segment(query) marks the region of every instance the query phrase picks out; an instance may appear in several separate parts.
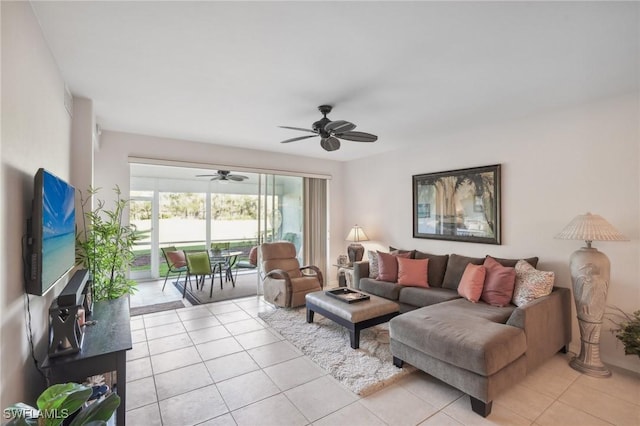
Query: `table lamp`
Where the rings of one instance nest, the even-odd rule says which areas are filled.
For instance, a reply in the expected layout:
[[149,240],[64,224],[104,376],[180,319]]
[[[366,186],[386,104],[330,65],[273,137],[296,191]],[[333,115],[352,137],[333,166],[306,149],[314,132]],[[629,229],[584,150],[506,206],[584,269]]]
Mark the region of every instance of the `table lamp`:
[[346,239],[346,241],[354,242],[348,246],[347,251],[350,264],[351,263],[362,260],[364,252],[364,247],[357,242],[364,241],[368,241],[369,239],[361,227],[356,224],[351,229]]
[[578,215],[554,238],[572,240],[584,240],[586,245],[573,253],[570,258],[570,264],[573,292],[581,338],[581,347],[579,356],[573,358],[570,362],[570,366],[576,370],[594,377],[608,377],[612,374],[601,361],[599,345],[601,328],[605,309],[610,276],[610,262],[606,255],[591,246],[592,241],[628,241],[626,237],[619,232],[601,216],[589,213],[582,215]]

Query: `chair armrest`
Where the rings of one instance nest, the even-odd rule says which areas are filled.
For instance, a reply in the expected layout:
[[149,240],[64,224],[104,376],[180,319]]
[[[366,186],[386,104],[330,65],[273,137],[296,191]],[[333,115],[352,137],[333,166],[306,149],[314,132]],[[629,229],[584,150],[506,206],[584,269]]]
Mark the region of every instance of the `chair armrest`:
[[314,271],[319,281],[321,288],[324,288],[323,277],[322,273],[319,268],[313,265],[307,265],[299,268],[301,272],[302,271],[306,269],[310,269]]
[[287,272],[281,269],[275,269],[268,272],[265,276],[264,281],[271,279],[276,280],[283,280],[285,284],[286,288],[286,299],[285,306],[291,306],[292,290],[293,292],[290,276]]
[[275,269],[266,273],[265,276],[266,278],[279,279],[283,279],[285,280],[290,281],[290,278],[289,274],[285,271],[281,269]]
[[515,309],[508,320],[506,324],[523,329],[527,340],[527,371],[530,372],[569,344],[571,340],[571,291],[567,288],[555,287],[550,295],[542,297]]
[[369,278],[369,261],[359,261],[353,263],[353,284],[355,289],[359,289],[360,278]]

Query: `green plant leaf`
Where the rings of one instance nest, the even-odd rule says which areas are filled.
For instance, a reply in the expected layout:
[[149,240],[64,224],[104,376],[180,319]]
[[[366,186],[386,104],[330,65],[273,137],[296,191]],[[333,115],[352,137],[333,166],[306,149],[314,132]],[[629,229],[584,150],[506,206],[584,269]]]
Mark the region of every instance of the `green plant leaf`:
[[25,417],[28,416],[37,416],[38,409],[27,404],[21,402],[12,405],[4,409],[3,413],[5,417],[12,417],[11,421],[7,423],[7,426],[20,426],[37,425],[37,417]]
[[[107,209],[104,200],[96,200],[94,211],[85,211],[87,204],[81,191],[81,204],[84,218],[83,229],[77,236],[77,249],[76,258],[78,262],[91,271],[93,279],[93,290],[94,300],[114,299],[135,292],[135,282],[127,278],[126,273],[131,267],[135,257],[133,251],[134,244],[140,237],[134,226],[123,224],[123,217],[130,200],[122,199],[119,187],[114,187],[116,198],[111,209]],[[92,195],[97,194],[97,189],[90,188],[88,192]]]
[[70,426],[78,426],[85,425],[90,422],[97,421],[108,421],[120,404],[121,400],[117,394],[112,392],[112,393],[102,400],[93,403],[78,413],[72,422]]
[[21,417],[19,418],[15,418],[6,424],[6,426],[37,426],[38,424],[37,419],[26,419]]
[[[64,419],[64,414],[69,415],[77,411],[92,394],[92,388],[75,383],[66,383],[53,385],[46,389],[39,397],[37,401],[38,410],[47,412],[45,424],[48,426],[57,426],[61,424]],[[54,411],[56,415],[51,415]]]

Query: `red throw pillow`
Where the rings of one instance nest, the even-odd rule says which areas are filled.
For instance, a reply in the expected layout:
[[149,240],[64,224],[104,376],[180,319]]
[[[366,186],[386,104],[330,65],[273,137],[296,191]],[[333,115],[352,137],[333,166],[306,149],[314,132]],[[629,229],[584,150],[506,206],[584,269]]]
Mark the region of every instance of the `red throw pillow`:
[[179,250],[181,251],[170,251],[165,254],[174,268],[178,268],[186,266],[186,260],[184,252],[184,251]]
[[398,277],[398,268],[397,257],[408,258],[411,256],[411,253],[404,253],[394,254],[386,253],[378,251],[378,264],[379,268],[378,275],[377,279],[383,281],[396,282]]
[[481,299],[485,302],[494,306],[502,307],[510,304],[514,290],[516,275],[515,268],[502,266],[499,262],[488,255],[484,262],[484,266],[486,270],[486,275],[483,289]]
[[458,294],[470,301],[475,303],[479,301],[482,293],[486,272],[486,271],[483,265],[468,264],[464,271],[458,287]]
[[425,288],[429,287],[428,280],[428,263],[429,259],[414,259],[397,257],[398,267],[398,284],[406,286],[425,287]]

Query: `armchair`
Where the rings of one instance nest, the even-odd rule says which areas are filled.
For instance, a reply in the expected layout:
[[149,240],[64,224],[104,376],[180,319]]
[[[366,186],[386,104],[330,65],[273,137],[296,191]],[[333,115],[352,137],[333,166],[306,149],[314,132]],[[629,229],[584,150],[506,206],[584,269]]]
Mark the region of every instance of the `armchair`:
[[312,292],[323,289],[323,275],[317,266],[309,265],[301,267],[296,257],[296,249],[293,243],[287,242],[276,242],[274,243],[265,243],[260,246],[262,262],[262,269],[265,274],[263,281],[265,300],[280,307],[295,307],[305,305],[305,294]]

